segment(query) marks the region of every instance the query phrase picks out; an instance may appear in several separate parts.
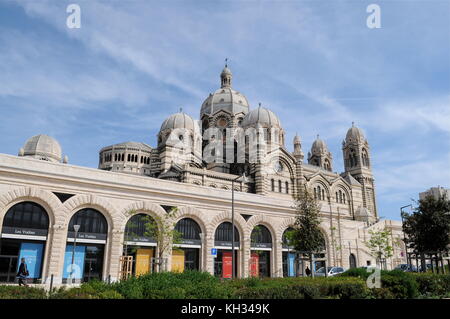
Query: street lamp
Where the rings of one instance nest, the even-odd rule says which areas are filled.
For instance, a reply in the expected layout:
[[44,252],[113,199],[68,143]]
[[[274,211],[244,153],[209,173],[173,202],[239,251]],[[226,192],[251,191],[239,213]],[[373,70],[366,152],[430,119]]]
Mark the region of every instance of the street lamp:
[[72,284],[74,283],[75,279],[73,275],[74,275],[74,259],[76,244],[77,235],[80,227],[80,225],[75,225],[73,226],[75,233],[75,235],[73,248],[72,255],[71,270]]
[[248,180],[244,172],[242,176],[238,176],[238,177],[232,180],[232,279],[234,279],[236,274],[235,273],[235,251],[234,246],[235,242],[234,221],[234,182],[239,180],[241,182],[246,183]]
[[199,262],[200,260],[199,270],[202,271],[203,266],[202,268],[203,257],[202,259],[203,251],[203,247],[204,235],[203,233],[199,233],[199,235],[201,243],[200,251],[200,255]]
[[407,207],[410,207],[412,210],[412,204],[408,204],[410,205],[406,205],[400,208],[401,217],[402,221],[402,229],[404,237],[405,249],[406,259],[408,267],[409,267],[410,262],[408,253],[408,249],[406,239],[406,235],[404,231],[403,230],[403,225],[404,221],[403,216],[403,209]]

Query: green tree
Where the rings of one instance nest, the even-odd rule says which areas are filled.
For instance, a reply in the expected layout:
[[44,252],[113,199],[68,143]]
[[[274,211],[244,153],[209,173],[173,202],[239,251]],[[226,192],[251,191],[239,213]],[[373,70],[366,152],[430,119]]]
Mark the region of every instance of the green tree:
[[[166,253],[171,249],[173,244],[179,244],[181,241],[182,234],[175,229],[175,224],[174,220],[175,215],[178,210],[177,207],[174,207],[164,215],[151,217],[147,215],[142,217],[141,221],[143,221],[145,229],[144,236],[154,239],[157,245],[157,258],[155,258],[156,271],[159,272],[164,270],[165,258]],[[134,233],[133,232],[125,234],[127,238],[132,238]],[[130,215],[135,215],[137,211],[131,210],[127,213]]]
[[314,276],[312,264],[313,254],[322,252],[325,248],[323,235],[320,226],[320,222],[319,212],[320,212],[317,201],[311,193],[306,188],[300,190],[298,194],[294,196],[294,205],[296,213],[294,229],[291,233],[291,244],[295,250],[310,258],[310,262],[312,275]]
[[437,199],[432,196],[428,196],[422,200],[419,200],[419,206],[410,214],[403,212],[402,215],[404,220],[403,225],[403,231],[406,235],[408,248],[411,248],[421,253],[426,252],[443,252],[447,251],[450,244],[450,200],[443,196]]
[[380,230],[369,230],[370,238],[369,240],[364,242],[364,243],[369,249],[372,256],[376,258],[376,262],[381,268],[385,268],[383,261],[384,260],[393,256],[393,244],[391,241],[391,231],[387,228]]
[[430,195],[419,201],[418,207],[410,214],[402,211],[403,223],[403,231],[406,236],[406,244],[408,248],[418,253],[421,257],[422,269],[425,269],[425,254],[434,254],[441,255],[449,250],[450,242],[450,200],[445,196],[440,196],[438,199]]

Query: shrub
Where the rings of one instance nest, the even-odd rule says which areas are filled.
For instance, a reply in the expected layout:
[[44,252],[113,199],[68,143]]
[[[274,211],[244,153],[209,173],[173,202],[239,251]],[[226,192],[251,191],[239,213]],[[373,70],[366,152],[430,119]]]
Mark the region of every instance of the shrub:
[[0,287],[0,299],[46,299],[47,295],[45,290],[41,288],[29,287],[4,285]]
[[189,299],[205,299],[214,298],[219,299],[228,298],[232,293],[232,288],[228,285],[224,284],[217,278],[206,272],[190,271],[179,273],[168,272],[147,274],[118,283],[111,286],[126,298],[133,299],[158,299],[162,298]]
[[[381,298],[383,299],[392,298],[401,299],[418,297],[418,286],[413,273],[405,272],[398,270],[387,271],[383,270],[380,272],[381,278],[381,288],[373,288],[371,291],[372,296],[376,298]],[[355,268],[347,271],[338,277],[356,277],[365,280],[372,274],[365,269],[359,268]]]
[[422,297],[446,297],[450,291],[450,275],[426,273],[421,273],[415,274],[413,276],[418,285],[418,291]]
[[418,294],[418,285],[411,274],[409,273],[394,270],[389,273],[381,274],[381,284],[382,288],[388,289],[394,296],[394,298],[398,299],[415,298]]
[[306,299],[329,298],[363,298],[367,296],[368,292],[364,282],[361,279],[353,278],[274,278],[259,280],[258,284],[248,280],[241,280],[237,282],[231,283],[236,289],[233,297],[251,299],[255,298],[268,299]]
[[50,298],[55,299],[123,299],[123,296],[118,292],[112,289],[112,287],[106,284],[99,281],[92,281],[87,283],[83,284],[79,287],[72,288],[66,289],[65,287],[61,287],[50,295]]

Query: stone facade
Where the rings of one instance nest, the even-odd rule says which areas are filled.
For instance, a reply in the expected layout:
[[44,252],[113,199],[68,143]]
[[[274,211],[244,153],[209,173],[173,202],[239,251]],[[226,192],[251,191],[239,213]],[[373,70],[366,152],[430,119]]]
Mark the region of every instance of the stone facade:
[[[221,88],[203,102],[201,114],[202,128],[189,116],[181,112],[173,115],[164,122],[158,135],[158,145],[155,149],[146,144],[130,142],[105,147],[100,151],[99,169],[86,168],[59,162],[33,156],[33,149],[19,152],[19,157],[0,153],[0,226],[5,215],[12,206],[23,201],[36,202],[46,210],[51,220],[44,256],[42,278],[47,281],[53,274],[56,283],[61,283],[69,222],[72,216],[82,208],[94,208],[106,217],[108,228],[102,276],[116,280],[119,272],[119,258],[123,252],[124,234],[130,210],[154,216],[166,214],[164,206],[179,207],[174,222],[187,217],[197,222],[204,237],[201,247],[200,269],[214,273],[214,259],[210,252],[215,245],[214,240],[215,231],[220,224],[231,219],[231,182],[244,171],[249,178],[247,182],[234,182],[235,196],[235,223],[240,236],[237,274],[241,277],[249,276],[250,240],[252,230],[258,225],[265,225],[272,236],[272,248],[270,256],[270,276],[282,276],[282,237],[285,230],[294,223],[293,196],[303,184],[315,195],[319,202],[322,221],[321,227],[325,237],[327,264],[348,268],[350,254],[354,256],[358,267],[376,263],[363,242],[369,238],[368,230],[386,228],[393,230],[393,239],[402,237],[400,221],[379,220],[376,205],[374,180],[371,170],[369,144],[359,128],[351,126],[343,143],[345,171],[339,174],[332,171],[332,156],[323,140],[317,138],[305,164],[300,138],[295,136],[293,153],[285,148],[284,133],[279,120],[273,112],[261,107],[250,111],[247,99],[240,93],[231,89],[231,71],[226,67],[221,75]],[[205,151],[201,136],[204,127],[236,128],[241,125],[248,127],[263,127],[270,130],[266,139],[269,146],[258,154],[256,163],[228,164],[204,164],[201,153]],[[400,248],[396,247],[392,258],[387,261],[388,269],[404,262]],[[175,133],[182,143],[174,146],[167,142],[177,129],[182,129],[183,137]],[[71,194],[69,199],[62,201],[55,193]],[[61,159],[59,144],[55,152],[51,157]],[[171,269],[171,257],[167,267]],[[266,160],[259,161],[262,154]]]

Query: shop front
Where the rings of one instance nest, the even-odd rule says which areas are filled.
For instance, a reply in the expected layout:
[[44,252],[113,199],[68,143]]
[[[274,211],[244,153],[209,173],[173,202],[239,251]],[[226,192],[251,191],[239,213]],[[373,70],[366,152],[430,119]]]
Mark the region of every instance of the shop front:
[[103,273],[105,249],[107,240],[108,225],[106,219],[101,213],[93,209],[87,208],[79,211],[72,217],[69,224],[67,242],[64,261],[63,272],[63,283],[68,283],[73,282],[77,283],[82,282],[87,282],[94,279],[103,280]]
[[265,226],[261,225],[257,225],[252,231],[251,236],[251,247],[250,266],[249,268],[251,277],[258,277],[262,278],[271,276],[271,271],[272,243],[272,237],[269,230]]
[[[218,277],[230,279],[232,275],[232,224],[229,222],[223,222],[217,227],[215,234],[214,248],[218,249],[217,250],[217,254],[214,260],[214,275]],[[239,276],[238,268],[240,253],[239,255],[240,247],[240,238],[239,233],[236,227],[234,227],[234,259],[235,261],[234,266],[234,270],[235,276]]]
[[0,282],[15,282],[16,276],[22,258],[24,258],[29,272],[29,281],[34,282],[39,282],[42,277],[42,271],[49,225],[49,218],[47,213],[43,207],[36,203],[32,202],[22,202],[15,205],[9,209],[4,218],[1,232],[0,243]]
[[152,217],[146,214],[137,214],[130,218],[125,228],[124,253],[123,251],[124,256],[131,256],[132,266],[131,268],[133,276],[138,276],[156,271],[156,262],[155,264],[157,241],[153,238],[154,228],[156,227],[156,223]]
[[180,235],[179,242],[173,245],[172,254],[172,265],[171,270],[177,272],[182,272],[186,270],[200,270],[202,242],[201,237],[202,236],[201,229],[197,222],[190,218],[184,218],[176,223],[175,229]]
[[283,273],[283,277],[295,277],[300,275],[301,271],[301,259],[299,254],[294,251],[294,248],[291,243],[292,239],[293,229],[288,227],[283,234],[282,239],[282,255]]

